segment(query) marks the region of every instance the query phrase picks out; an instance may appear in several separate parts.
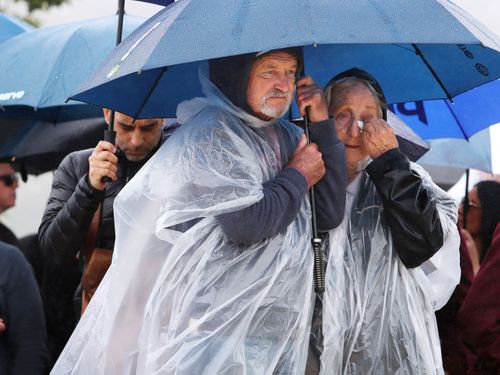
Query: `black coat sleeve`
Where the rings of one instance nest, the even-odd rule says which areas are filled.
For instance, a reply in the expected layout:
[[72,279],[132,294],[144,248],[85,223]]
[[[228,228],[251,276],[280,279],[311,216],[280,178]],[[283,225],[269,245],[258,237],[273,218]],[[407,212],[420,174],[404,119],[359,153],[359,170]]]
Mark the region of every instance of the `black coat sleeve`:
[[[274,179],[263,184],[263,198],[258,202],[242,210],[218,216],[218,221],[227,236],[237,243],[248,245],[273,236],[282,231],[294,220],[299,211],[302,200],[308,189],[307,180],[300,172],[292,168],[285,168]],[[332,121],[328,120],[323,122],[311,125],[311,140],[317,143],[326,166],[326,174],[315,186],[318,229],[326,231],[339,225],[344,215],[346,180],[344,147],[337,137]]]
[[429,196],[428,191],[423,186],[421,177],[411,171],[409,159],[396,148],[385,153],[371,163],[366,169],[381,197],[384,209],[384,215],[389,225],[396,252],[406,267],[410,268],[417,267],[434,255],[443,245],[444,236],[436,204]]
[[88,179],[88,155],[80,153],[72,153],[64,159],[56,172],[48,202],[38,233],[41,251],[57,263],[62,263],[69,258],[73,259],[84,243],[86,234],[99,203],[103,200],[105,192],[92,188]]

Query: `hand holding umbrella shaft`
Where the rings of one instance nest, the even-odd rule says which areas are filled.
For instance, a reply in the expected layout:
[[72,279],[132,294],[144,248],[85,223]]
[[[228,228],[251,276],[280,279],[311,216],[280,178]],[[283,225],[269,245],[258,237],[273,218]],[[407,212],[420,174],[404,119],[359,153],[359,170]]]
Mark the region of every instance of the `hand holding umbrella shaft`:
[[101,179],[104,177],[108,177],[113,181],[117,180],[118,162],[118,157],[115,155],[116,149],[111,143],[104,141],[100,141],[93,151],[89,159],[89,179],[91,186],[98,190],[104,190],[107,184]]
[[310,122],[318,122],[326,120],[329,118],[328,113],[328,108],[325,97],[323,93],[323,89],[317,84],[313,80],[310,76],[306,76],[297,81],[296,86],[296,98],[299,109],[302,116],[306,116],[306,108],[309,107],[308,112]]
[[287,165],[287,167],[295,168],[302,173],[308,182],[308,187],[310,188],[318,182],[324,175],[326,171],[321,152],[319,152],[317,144],[314,143],[308,144],[305,136],[303,133],[298,144]]

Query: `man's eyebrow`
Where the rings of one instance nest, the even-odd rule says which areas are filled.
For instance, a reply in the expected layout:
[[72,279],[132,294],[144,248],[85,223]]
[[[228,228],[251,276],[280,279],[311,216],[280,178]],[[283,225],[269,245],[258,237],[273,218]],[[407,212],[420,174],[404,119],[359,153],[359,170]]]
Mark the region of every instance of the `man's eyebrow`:
[[123,127],[134,127],[134,125],[129,123],[126,123],[122,121],[117,120],[119,121],[116,121],[118,125],[122,126]]

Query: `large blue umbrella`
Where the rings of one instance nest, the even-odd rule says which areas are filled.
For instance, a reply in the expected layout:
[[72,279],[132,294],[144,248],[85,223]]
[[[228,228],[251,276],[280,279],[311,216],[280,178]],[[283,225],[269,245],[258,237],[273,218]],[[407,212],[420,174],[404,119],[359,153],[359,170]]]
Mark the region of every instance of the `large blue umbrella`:
[[153,117],[174,116],[177,102],[200,93],[197,75],[199,63],[214,58],[292,46],[304,46],[306,69],[319,83],[325,83],[335,74],[348,68],[356,66],[371,73],[381,82],[389,102],[394,102],[451,97],[479,85],[500,77],[500,42],[497,37],[480,28],[472,18],[448,2],[438,2],[434,0],[386,2],[363,0],[357,2],[313,0],[307,2],[296,0],[255,1],[241,0],[226,1],[180,0],[161,11],[149,20],[120,45],[79,89],[74,99],[106,106],[136,117]]
[[[76,149],[91,147],[96,144],[104,131],[102,111],[97,107],[76,102],[65,103],[68,96],[115,46],[118,16],[111,16],[97,19],[38,29],[16,37],[4,43],[0,49],[0,130],[2,136],[0,142],[0,159],[5,160],[14,160],[21,164],[23,170],[36,174],[55,168],[64,155]],[[125,16],[124,33],[128,35],[143,22],[144,18]],[[101,134],[97,139],[95,135],[98,129]],[[31,141],[38,137],[38,142]]]
[[[12,38],[3,44],[0,50],[0,105],[6,113],[28,107],[39,112],[42,110],[46,112],[46,117],[56,117],[65,112],[69,115],[71,111],[70,107],[81,103],[65,103],[66,99],[90,73],[109,53],[115,46],[118,16],[111,16],[96,19],[43,28]],[[143,22],[145,18],[126,16],[124,24],[124,33],[128,35]]]
[[453,103],[448,100],[420,101],[391,105],[390,109],[394,112],[418,134],[425,139],[448,138],[457,138],[468,139],[477,132],[493,124],[500,122],[500,79],[489,83],[459,95],[455,97]]
[[27,31],[33,30],[34,28],[33,26],[26,22],[3,13],[0,13],[0,44],[9,39],[17,35]]

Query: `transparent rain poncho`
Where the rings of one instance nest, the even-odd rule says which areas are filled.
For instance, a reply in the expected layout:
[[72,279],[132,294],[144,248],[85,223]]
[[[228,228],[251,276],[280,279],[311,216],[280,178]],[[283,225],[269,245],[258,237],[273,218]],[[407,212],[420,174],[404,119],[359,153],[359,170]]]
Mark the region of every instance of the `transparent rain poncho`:
[[346,213],[342,224],[330,232],[323,315],[324,350],[321,359],[322,374],[443,374],[440,345],[434,311],[442,307],[449,298],[459,280],[460,273],[458,248],[460,241],[456,225],[457,207],[453,200],[432,182],[427,173],[417,164],[411,163],[412,172],[420,175],[430,198],[436,202],[444,235],[444,245],[434,256],[417,268],[409,269],[404,266],[395,251],[388,225],[382,216],[383,208],[380,197],[366,172],[362,171],[347,188]]
[[[262,184],[277,175],[296,145],[301,130],[283,120],[274,125],[281,135],[279,149],[267,139],[265,128],[270,125],[233,106],[206,78],[200,77],[207,98],[197,98],[178,106],[178,118],[182,125],[120,193],[115,202],[116,243],[111,266],[53,370],[52,374],[178,374],[303,374],[306,364],[314,299],[310,215],[309,204],[306,195],[296,219],[281,233],[248,247],[237,245],[225,236],[215,216],[248,207],[263,198]],[[330,233],[323,312],[324,348],[321,373],[328,374],[351,374],[436,373],[440,367],[439,345],[433,311],[446,302],[458,279],[458,238],[455,227],[456,207],[449,198],[430,182],[426,186],[438,203],[446,243],[434,257],[417,269],[407,270],[398,259],[391,244],[390,233],[381,216],[381,203],[373,185],[363,171],[347,197],[349,207],[342,225]]]
[[52,374],[273,374],[302,373],[306,360],[313,301],[313,254],[311,248],[310,210],[306,194],[296,219],[283,232],[248,247],[236,245],[222,231],[215,216],[248,207],[263,198],[262,185],[280,172],[298,141],[301,129],[281,119],[273,125],[281,136],[279,147],[266,139],[265,127],[270,125],[234,107],[207,78],[201,77],[207,98],[197,98],[178,106],[178,119],[183,124],[124,188],[115,201],[116,242],[111,266],[54,369]]

